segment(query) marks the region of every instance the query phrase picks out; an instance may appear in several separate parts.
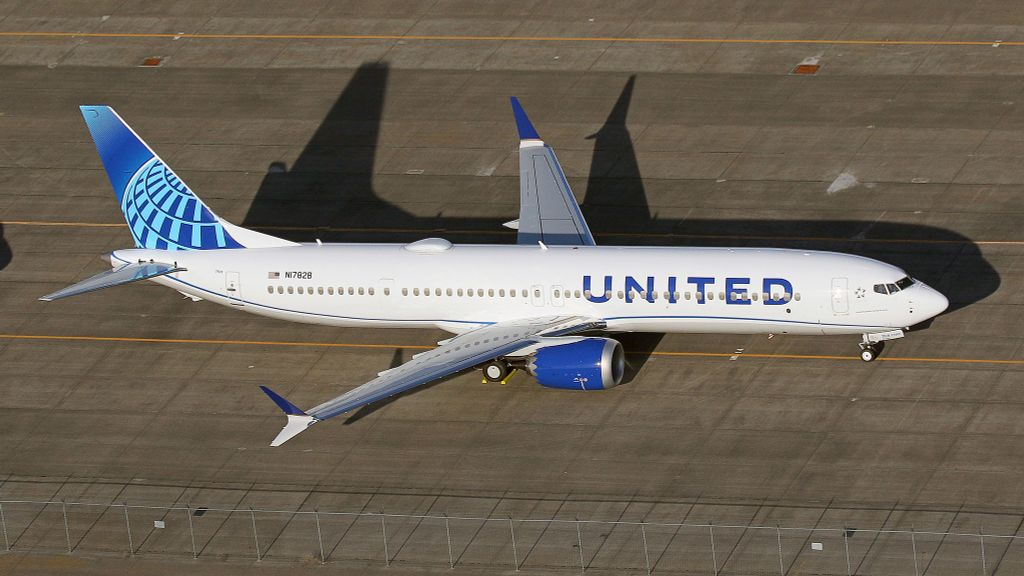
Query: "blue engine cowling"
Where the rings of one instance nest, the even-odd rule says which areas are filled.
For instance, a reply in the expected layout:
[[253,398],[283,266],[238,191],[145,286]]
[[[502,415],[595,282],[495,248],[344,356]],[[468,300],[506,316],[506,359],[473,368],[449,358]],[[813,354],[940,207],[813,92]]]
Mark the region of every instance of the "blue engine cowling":
[[605,338],[587,338],[573,343],[542,348],[535,353],[528,367],[530,372],[542,386],[553,388],[581,390],[598,390],[612,388],[621,382],[624,372],[624,354],[621,344],[616,340]]

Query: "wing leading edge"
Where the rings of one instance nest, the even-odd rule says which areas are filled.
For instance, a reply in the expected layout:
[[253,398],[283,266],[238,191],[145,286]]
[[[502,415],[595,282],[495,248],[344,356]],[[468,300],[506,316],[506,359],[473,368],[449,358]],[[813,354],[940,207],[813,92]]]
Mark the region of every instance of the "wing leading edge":
[[[408,362],[396,368],[383,372],[376,378],[348,392],[308,410],[303,411],[266,387],[260,387],[286,414],[289,420],[270,446],[278,446],[318,422],[462,371],[499,357],[510,355],[549,344],[562,344],[556,338],[605,327],[602,321],[583,317],[561,316],[502,322],[485,326],[445,341],[441,346],[416,356]],[[544,339],[553,339],[547,344]]]
[[541,140],[517,98],[512,97],[511,102],[520,138],[520,215],[517,226],[519,244],[535,244],[539,242],[549,245],[596,245],[593,237],[553,150]]

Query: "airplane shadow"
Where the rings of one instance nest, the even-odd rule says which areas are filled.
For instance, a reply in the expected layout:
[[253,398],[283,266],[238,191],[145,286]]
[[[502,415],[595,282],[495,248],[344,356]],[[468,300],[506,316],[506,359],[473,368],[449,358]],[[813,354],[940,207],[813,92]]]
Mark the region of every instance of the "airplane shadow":
[[0,270],[2,270],[9,264],[12,259],[12,252],[9,244],[4,237],[3,225],[0,223]]
[[[996,292],[1001,278],[971,239],[945,228],[907,223],[846,220],[708,219],[669,220],[651,213],[627,120],[636,81],[636,75],[629,78],[601,128],[588,138],[595,142],[582,208],[599,243],[747,247],[782,247],[855,253],[897,265],[947,295],[951,302],[948,312],[971,305]],[[381,199],[375,192],[372,175],[383,116],[389,65],[373,63],[358,67],[291,168],[276,162],[265,175],[243,224],[297,241],[412,241],[428,235],[449,235],[459,242],[513,242],[501,224],[515,215],[493,218],[419,217]],[[639,239],[617,235],[652,234]],[[508,190],[510,197],[518,193],[514,184]]]

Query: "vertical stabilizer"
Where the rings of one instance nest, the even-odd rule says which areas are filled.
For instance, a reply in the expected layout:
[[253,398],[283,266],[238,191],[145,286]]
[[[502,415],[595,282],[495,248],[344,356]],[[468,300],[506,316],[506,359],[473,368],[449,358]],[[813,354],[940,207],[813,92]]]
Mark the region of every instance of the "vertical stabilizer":
[[218,218],[124,121],[109,106],[82,106],[81,111],[95,144],[137,247],[168,250],[198,250],[255,247],[287,246],[293,243],[235,226]]

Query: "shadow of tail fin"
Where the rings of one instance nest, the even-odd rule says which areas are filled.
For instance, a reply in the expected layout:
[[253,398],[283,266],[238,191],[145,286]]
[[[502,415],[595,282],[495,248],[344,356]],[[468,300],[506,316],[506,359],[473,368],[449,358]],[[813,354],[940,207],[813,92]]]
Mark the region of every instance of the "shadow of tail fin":
[[627,126],[627,117],[635,84],[636,76],[632,75],[625,84],[616,102],[602,127],[587,139],[594,139],[594,148],[583,205],[587,210],[587,215],[595,229],[615,229],[614,222],[621,222],[623,209],[629,212],[629,222],[641,228],[652,219],[631,136]]

